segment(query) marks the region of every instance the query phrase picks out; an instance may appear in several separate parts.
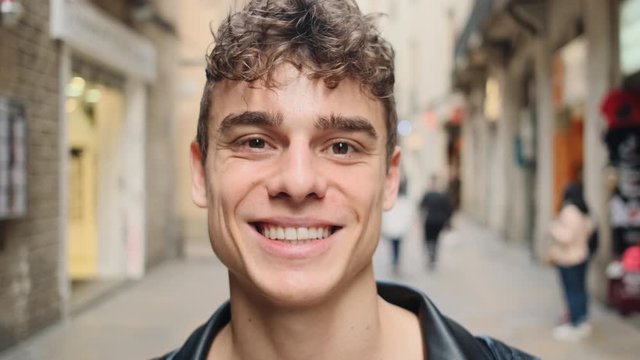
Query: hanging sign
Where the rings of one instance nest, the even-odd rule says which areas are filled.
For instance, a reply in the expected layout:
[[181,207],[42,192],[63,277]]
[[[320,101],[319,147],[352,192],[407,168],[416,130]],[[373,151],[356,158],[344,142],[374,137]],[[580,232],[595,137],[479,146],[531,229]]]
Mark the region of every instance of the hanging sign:
[[15,218],[26,214],[27,195],[26,182],[27,178],[26,155],[26,122],[25,109],[23,104],[19,102],[5,98],[0,98],[0,219]]

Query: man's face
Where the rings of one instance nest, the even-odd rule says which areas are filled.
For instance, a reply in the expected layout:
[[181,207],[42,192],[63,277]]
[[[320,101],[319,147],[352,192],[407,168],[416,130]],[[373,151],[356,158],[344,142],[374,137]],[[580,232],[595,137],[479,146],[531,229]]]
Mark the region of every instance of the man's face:
[[196,143],[192,144],[193,192],[194,203],[208,209],[209,234],[214,251],[231,272],[232,282],[248,291],[280,304],[307,304],[321,301],[342,285],[348,284],[369,265],[378,242],[382,210],[390,208],[395,200],[398,183],[400,154],[397,148],[387,166],[385,145],[387,133],[382,103],[364,93],[357,82],[346,78],[336,89],[328,89],[322,80],[312,80],[291,66],[284,65],[274,74],[279,87],[267,89],[259,83],[251,85],[245,82],[225,80],[216,84],[213,90],[210,122],[208,155],[203,169],[200,151]]

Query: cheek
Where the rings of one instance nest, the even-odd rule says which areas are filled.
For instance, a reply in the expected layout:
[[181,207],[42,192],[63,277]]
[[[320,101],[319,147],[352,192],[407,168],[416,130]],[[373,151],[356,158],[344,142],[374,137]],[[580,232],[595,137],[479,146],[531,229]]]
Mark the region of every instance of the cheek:
[[213,175],[209,182],[209,219],[212,234],[216,234],[217,242],[221,236],[228,237],[228,234],[234,225],[233,219],[235,218],[237,208],[244,198],[255,185],[249,176],[247,171],[242,171],[242,168],[231,164],[225,164],[216,163],[210,168]]
[[241,161],[220,161],[212,168],[215,173],[214,179],[210,182],[211,192],[215,197],[216,202],[213,204],[223,208],[228,212],[233,208],[256,187],[260,180],[258,178],[263,172],[257,169],[255,164],[251,164]]
[[384,177],[378,170],[362,166],[364,169],[354,169],[346,173],[336,176],[336,180],[340,185],[347,197],[356,204],[361,204],[374,212],[374,206],[381,206],[382,197],[384,186]]
[[210,217],[210,226],[215,227],[210,229],[217,234],[229,237],[231,233],[237,233],[239,224],[239,217],[246,215],[247,209],[262,201],[264,196],[260,195],[264,188],[262,185],[264,172],[252,164],[241,161],[228,161],[216,163],[212,168],[215,175],[211,180],[209,184],[210,192],[210,205],[209,209]]
[[226,166],[215,168],[217,176],[213,177],[209,183],[209,213],[208,222],[210,239],[214,253],[228,268],[238,272],[245,266],[243,258],[245,256],[242,250],[241,237],[243,233],[242,226],[242,213],[252,197],[256,188],[257,181],[250,176],[251,172],[245,171],[238,167]]
[[384,177],[376,169],[365,168],[358,171],[354,171],[335,178],[339,196],[336,198],[339,203],[333,204],[334,208],[347,210],[356,225],[353,229],[355,231],[354,236],[360,239],[357,248],[364,251],[363,247],[368,248],[372,246],[371,242],[377,242],[379,229],[384,196]]
[[353,205],[357,206],[356,210],[358,214],[359,220],[365,228],[364,231],[369,232],[376,230],[375,221],[379,222],[383,206],[384,194],[384,177],[380,172],[370,168],[369,171],[363,171],[356,173],[351,176],[345,177],[344,186],[348,186],[348,190],[345,191],[349,200]]

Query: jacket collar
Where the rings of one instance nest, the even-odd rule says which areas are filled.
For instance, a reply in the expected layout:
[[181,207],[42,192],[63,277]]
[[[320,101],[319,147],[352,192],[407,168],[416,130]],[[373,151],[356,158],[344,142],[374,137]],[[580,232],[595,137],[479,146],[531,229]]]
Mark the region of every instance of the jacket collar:
[[425,359],[484,359],[488,357],[486,349],[479,344],[476,338],[455,322],[442,314],[424,293],[408,286],[384,282],[378,282],[378,294],[388,302],[401,307],[412,312],[418,316],[421,328],[423,341],[425,348]]
[[[433,303],[420,291],[407,286],[385,282],[377,282],[378,294],[388,302],[401,307],[417,315],[419,319],[425,351],[425,359],[450,359],[471,360],[492,358],[485,348],[479,344],[478,340],[458,324],[440,313]],[[195,331],[181,348],[164,356],[164,359],[170,360],[185,359],[192,359],[205,360],[212,343],[218,332],[229,323],[231,318],[230,304],[228,300],[218,309],[206,323]]]

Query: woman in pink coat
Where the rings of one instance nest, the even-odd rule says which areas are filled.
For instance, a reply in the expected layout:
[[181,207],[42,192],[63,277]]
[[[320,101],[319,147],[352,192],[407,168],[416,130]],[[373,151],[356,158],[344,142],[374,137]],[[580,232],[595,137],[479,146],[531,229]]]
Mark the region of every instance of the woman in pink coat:
[[589,255],[589,239],[594,233],[594,224],[589,215],[589,210],[583,196],[582,184],[579,180],[568,185],[565,190],[562,209],[552,224],[550,230],[552,242],[549,252],[550,260],[558,268],[568,310],[569,318],[567,322],[555,328],[553,333],[556,338],[562,340],[577,340],[588,336],[592,330],[588,320],[588,295],[586,287],[586,278]]

